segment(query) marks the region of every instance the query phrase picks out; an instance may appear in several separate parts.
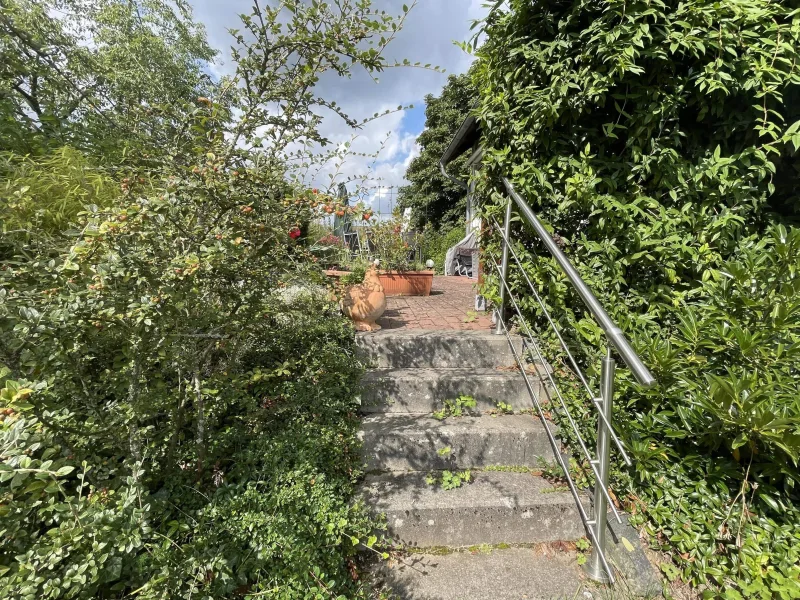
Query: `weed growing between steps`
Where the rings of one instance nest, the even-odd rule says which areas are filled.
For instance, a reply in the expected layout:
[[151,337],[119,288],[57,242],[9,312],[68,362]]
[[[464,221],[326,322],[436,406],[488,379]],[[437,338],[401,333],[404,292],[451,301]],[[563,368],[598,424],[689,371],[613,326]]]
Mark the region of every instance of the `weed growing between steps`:
[[481,469],[482,471],[493,472],[503,472],[526,473],[536,476],[542,475],[539,469],[518,465],[490,465]]
[[[593,481],[590,478],[591,471],[587,466],[580,463],[575,457],[570,457],[568,463],[569,474],[578,489],[588,489]],[[542,466],[540,470],[540,475],[545,479],[554,484],[566,484],[566,480],[562,469],[558,463],[554,462],[549,462],[542,458]]]
[[443,420],[449,417],[461,417],[476,407],[477,403],[474,397],[466,395],[461,395],[454,399],[448,399],[444,400],[442,409],[431,413],[433,417],[439,420]]
[[496,408],[489,411],[489,414],[493,417],[504,415],[510,415],[514,414],[514,410],[511,404],[501,401],[496,401]]
[[543,494],[565,492],[569,491],[569,487],[566,485],[557,485],[559,486],[554,486],[550,488],[544,488],[539,492]]
[[450,490],[460,488],[463,484],[472,482],[472,474],[471,470],[466,470],[454,472],[445,470],[440,473],[430,473],[426,476],[425,480],[427,484],[432,486],[436,485],[440,485],[443,490]]
[[[473,410],[477,407],[477,402],[473,396],[465,395],[461,395],[454,399],[447,399],[443,401],[443,407],[439,410],[432,413],[433,417],[439,420],[444,420],[450,417],[460,417],[475,414]],[[513,407],[510,403],[500,401],[495,401],[495,407],[485,413],[494,417],[505,415],[512,415],[516,413]],[[519,410],[516,414],[528,414],[537,415],[532,408]]]
[[513,543],[482,544],[459,547],[446,546],[408,547],[395,547],[391,549],[390,555],[393,560],[401,560],[405,557],[421,554],[433,556],[444,556],[461,553],[478,554],[488,554],[494,551],[513,549],[513,548],[534,550],[541,554],[573,553],[577,550],[586,551],[590,547],[584,537],[577,541],[555,541],[531,543]]
[[588,555],[591,549],[591,543],[585,538],[581,538],[575,542],[576,548],[578,552],[577,561],[578,565],[584,565],[587,561]]

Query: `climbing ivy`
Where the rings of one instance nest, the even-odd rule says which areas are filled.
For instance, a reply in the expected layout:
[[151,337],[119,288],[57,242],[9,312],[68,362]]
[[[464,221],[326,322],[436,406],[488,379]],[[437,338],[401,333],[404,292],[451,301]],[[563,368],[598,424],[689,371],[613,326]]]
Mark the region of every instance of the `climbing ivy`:
[[[636,467],[616,474],[617,488],[629,491],[623,502],[662,550],[671,550],[681,576],[727,597],[798,597],[797,535],[800,513],[796,510],[800,421],[795,382],[800,324],[796,300],[800,251],[796,228],[800,105],[797,101],[800,78],[800,16],[791,3],[728,0],[571,2],[514,0],[495,7],[479,28],[485,42],[478,50],[475,82],[481,98],[477,112],[487,150],[480,179],[487,218],[499,217],[505,204],[498,178],[508,175],[528,200],[659,379],[657,390],[639,390],[621,369],[616,419],[631,449]],[[555,264],[544,258],[535,238],[519,223],[513,224],[519,255],[595,385],[604,336]],[[523,279],[511,281],[533,322],[542,317]],[[583,398],[569,394],[578,411],[590,415]],[[497,298],[497,281],[488,277],[486,296]],[[594,422],[580,418],[590,439]],[[484,245],[496,254],[496,240],[486,240]]]

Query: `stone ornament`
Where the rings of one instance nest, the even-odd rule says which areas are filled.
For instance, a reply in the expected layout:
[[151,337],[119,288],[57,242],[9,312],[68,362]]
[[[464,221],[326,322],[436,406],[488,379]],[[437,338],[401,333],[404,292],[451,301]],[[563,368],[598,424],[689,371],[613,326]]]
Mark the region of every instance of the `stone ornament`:
[[345,290],[340,304],[342,312],[354,322],[357,331],[376,331],[382,329],[375,321],[381,317],[386,308],[386,296],[375,266],[372,266],[365,275],[363,283],[351,286]]

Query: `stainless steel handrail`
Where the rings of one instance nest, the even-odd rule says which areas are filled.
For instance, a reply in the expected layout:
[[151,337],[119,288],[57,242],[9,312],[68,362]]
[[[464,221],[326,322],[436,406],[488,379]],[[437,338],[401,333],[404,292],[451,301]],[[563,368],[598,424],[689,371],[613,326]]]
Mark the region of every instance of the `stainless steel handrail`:
[[[495,219],[492,219],[497,230],[511,254],[540,306],[544,315],[558,339],[562,348],[569,359],[577,376],[594,403],[598,403],[598,397],[591,388],[584,374],[555,324],[531,280],[525,271],[519,258],[513,248],[510,241]],[[623,444],[615,432],[611,424],[605,417],[603,411],[598,409],[598,414],[608,428],[614,442],[627,466],[631,466],[632,464]],[[506,284],[504,283],[501,290],[506,293]],[[503,276],[504,282],[507,276]]]
[[605,535],[598,536],[593,527],[596,521],[590,520],[584,508],[576,485],[562,456],[561,449],[547,422],[542,406],[525,369],[523,358],[517,351],[511,338],[511,334],[504,320],[498,316],[503,331],[508,341],[513,355],[523,376],[526,387],[544,427],[555,458],[564,473],[570,492],[574,499],[581,519],[585,525],[588,535],[595,548],[602,548],[596,555],[598,561],[604,572],[608,574],[607,581],[611,583],[615,581],[614,575],[603,550]]
[[[548,380],[553,388],[558,398],[562,408],[583,452],[590,464],[590,468],[598,481],[603,476],[598,469],[597,461],[593,460],[580,432],[577,424],[571,414],[552,374],[547,367],[546,360],[538,344],[529,331],[526,333],[530,343],[536,353],[536,356],[545,372],[545,376]],[[506,291],[507,297],[511,302],[520,320],[524,319],[521,310],[510,289],[506,281],[501,279],[502,284]],[[622,519],[611,501],[611,497],[606,487],[602,491],[610,505],[618,522],[622,524]],[[504,331],[507,332],[507,328],[504,319],[500,319],[503,324]],[[493,255],[489,252],[490,257],[494,260]],[[569,478],[570,476],[568,472],[564,474]]]
[[630,345],[620,328],[615,324],[593,293],[585,283],[576,269],[554,241],[549,233],[529,206],[520,196],[506,177],[502,179],[507,191],[537,235],[559,265],[603,330],[610,344],[614,347],[631,370],[638,382],[643,386],[650,387],[655,384],[656,380]]
[[[503,183],[510,197],[505,208],[505,221],[502,228],[493,218],[495,228],[503,240],[502,259],[498,264],[490,251],[491,262],[500,279],[499,302],[496,311],[496,333],[506,335],[511,342],[505,315],[506,302],[510,300],[540,362],[547,365],[539,345],[533,337],[508,282],[509,254],[513,257],[583,385],[587,391],[598,416],[598,425],[596,459],[592,459],[573,418],[554,379],[545,366],[545,372],[558,397],[563,410],[595,477],[592,521],[588,519],[582,507],[567,467],[562,459],[558,460],[572,491],[593,546],[592,556],[586,565],[587,575],[598,581],[614,583],[614,575],[605,556],[607,513],[609,506],[619,521],[620,517],[611,499],[609,488],[609,474],[610,444],[614,441],[626,463],[630,466],[631,462],[619,438],[612,427],[612,410],[616,364],[612,356],[612,348],[618,352],[637,380],[643,387],[651,387],[657,382],[620,329],[614,322],[525,200],[518,194],[509,180],[503,177]],[[605,334],[608,345],[606,354],[601,363],[601,394],[596,397],[521,262],[512,245],[510,227],[512,215],[512,199],[521,214],[553,257],[577,292]],[[515,357],[521,369],[530,392],[532,388],[525,372],[525,366],[514,350]],[[534,398],[540,417],[544,421],[544,413]]]

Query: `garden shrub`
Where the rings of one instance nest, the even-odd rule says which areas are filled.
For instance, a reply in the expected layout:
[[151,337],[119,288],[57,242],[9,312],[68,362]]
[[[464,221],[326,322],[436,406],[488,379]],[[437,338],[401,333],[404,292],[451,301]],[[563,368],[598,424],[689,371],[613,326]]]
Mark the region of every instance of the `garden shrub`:
[[[777,467],[769,476],[776,482],[793,486],[797,476],[796,466],[800,457],[800,407],[797,403],[796,367],[800,362],[800,238],[800,229],[777,226],[757,238],[745,240],[731,259],[707,281],[702,283],[697,302],[681,307],[668,351],[660,348],[653,352],[654,366],[658,369],[662,386],[675,389],[674,397],[690,398],[690,403],[675,404],[675,426],[664,431],[672,437],[691,437],[700,446],[729,453],[737,460],[754,460]],[[762,490],[759,494],[776,510],[780,505]]]
[[[358,597],[360,586],[345,558],[356,553],[354,539],[366,541],[375,525],[362,508],[350,501],[359,471],[355,390],[362,366],[354,358],[353,330],[326,300],[313,301],[307,295],[261,331],[251,332],[240,362],[203,383],[208,408],[206,469],[198,473],[194,417],[159,418],[150,425],[149,438],[162,441],[178,436],[172,467],[162,456],[168,450],[156,443],[143,447],[144,462],[128,462],[97,435],[92,424],[82,425],[67,407],[71,403],[47,382],[5,382],[0,440],[4,449],[0,471],[4,543],[0,559],[0,589],[5,598],[43,598],[117,596],[135,589],[145,598],[184,597],[194,594],[219,598],[258,592],[276,598],[306,598],[309,587],[326,587]],[[175,400],[175,392],[156,382],[151,392]],[[267,369],[278,357],[283,361],[277,368]],[[167,404],[160,414],[169,415]]]
[[800,229],[777,226],[760,236],[744,240],[732,258],[701,285],[697,301],[677,311],[678,325],[655,333],[661,340],[643,348],[644,356],[658,377],[661,389],[641,395],[630,389],[625,402],[631,419],[621,424],[639,461],[629,487],[636,508],[645,510],[638,518],[663,550],[675,549],[684,576],[698,584],[714,581],[729,587],[725,597],[794,598],[800,596],[800,537],[797,533],[800,513],[797,508],[800,448],[800,406],[797,399],[797,368],[800,345],[800,275]]
[[[615,419],[630,447],[636,468],[615,473],[617,489],[627,492],[621,501],[652,534],[653,543],[671,552],[681,575],[697,585],[708,585],[707,595],[790,598],[798,596],[798,444],[800,408],[796,401],[798,248],[797,243],[797,173],[800,16],[789,3],[692,0],[688,2],[573,2],[516,0],[492,10],[482,28],[486,42],[477,52],[476,85],[481,97],[477,112],[487,150],[479,183],[485,195],[484,214],[500,219],[505,202],[498,179],[507,175],[530,203],[659,379],[656,390],[639,390],[622,368]],[[574,352],[579,355],[595,384],[604,336],[562,274],[523,225],[515,221],[513,229],[523,263]],[[516,276],[511,283],[545,341],[556,349],[524,280]],[[570,392],[570,404],[590,418],[584,399]],[[593,439],[594,418],[581,419],[587,439]],[[489,277],[485,294],[497,298],[497,281]],[[497,237],[485,244],[497,255]]]
[[[110,597],[132,593],[149,598],[259,594],[280,598],[317,597],[325,587],[354,598],[363,592],[349,557],[374,526],[363,509],[350,503],[359,471],[356,387],[362,368],[355,356],[354,331],[318,284],[324,280],[301,246],[287,234],[309,205],[281,210],[267,198],[255,208],[242,203],[258,185],[258,175],[242,167],[236,187],[230,185],[230,175],[190,168],[185,176],[171,176],[169,188],[155,191],[135,186],[109,209],[85,211],[74,224],[84,235],[63,248],[54,243],[46,260],[17,255],[0,270],[0,363],[5,363],[0,481],[4,543],[0,561],[0,591],[7,598]],[[220,185],[226,192],[221,203],[210,201]],[[212,226],[195,220],[199,204]],[[198,161],[210,154],[201,148]]]
[[[330,298],[326,280],[307,242],[308,225],[321,215],[320,192],[302,182],[309,170],[348,158],[347,144],[325,153],[319,112],[331,112],[350,126],[360,124],[314,88],[326,71],[348,77],[356,67],[375,72],[389,66],[381,53],[404,19],[375,11],[369,3],[255,3],[233,35],[235,72],[217,83],[207,80],[202,59],[213,56],[185,1],[156,0],[130,4],[97,0],[36,3],[16,0],[0,16],[0,56],[24,93],[0,94],[0,138],[19,142],[0,162],[3,233],[0,278],[0,596],[13,600],[51,598],[367,598],[368,592],[354,561],[356,548],[375,545],[375,524],[354,496],[361,462],[357,436],[357,384],[363,368],[355,353],[355,331]],[[137,72],[112,69],[128,63],[160,73],[139,85]],[[102,40],[94,45],[69,34],[76,21]],[[42,60],[40,42],[58,66]],[[134,59],[140,50],[153,50],[143,62]]]
[[444,228],[438,231],[431,228],[425,229],[421,235],[423,259],[426,261],[429,259],[434,261],[434,268],[438,274],[444,274],[444,265],[448,249],[454,246],[466,236],[465,231],[463,227],[459,226]]
[[74,223],[79,213],[88,205],[107,206],[119,195],[119,187],[109,175],[93,167],[82,153],[72,148],[64,147],[47,154],[35,157],[6,153],[0,154],[0,175],[2,183],[0,193],[7,200],[0,207],[0,228],[6,236],[24,236],[30,241],[33,231],[38,236],[51,236],[58,235]]
[[365,232],[370,248],[370,258],[379,261],[379,265],[382,270],[397,271],[419,270],[425,266],[418,263],[417,255],[422,236],[415,231],[403,231],[402,220],[396,216],[392,219],[375,222]]
[[[16,252],[0,272],[0,362],[4,366],[1,487],[6,542],[0,560],[0,589],[7,598],[112,597],[133,592],[148,598],[260,594],[282,599],[330,595],[324,589],[357,598],[363,591],[350,556],[374,526],[364,510],[351,502],[359,469],[356,387],[362,368],[355,356],[354,331],[324,290],[323,277],[307,248],[291,236],[292,227],[312,214],[312,193],[298,192],[288,208],[281,198],[265,196],[255,203],[262,176],[244,163],[226,169],[210,158],[221,153],[220,141],[198,141],[184,171],[165,165],[143,176],[126,177],[120,194],[109,207],[88,206],[71,224],[81,235],[54,239],[32,256],[26,255],[27,240],[17,240]],[[190,116],[190,121],[211,121],[210,108]],[[149,180],[166,181],[166,187],[152,189]]]

